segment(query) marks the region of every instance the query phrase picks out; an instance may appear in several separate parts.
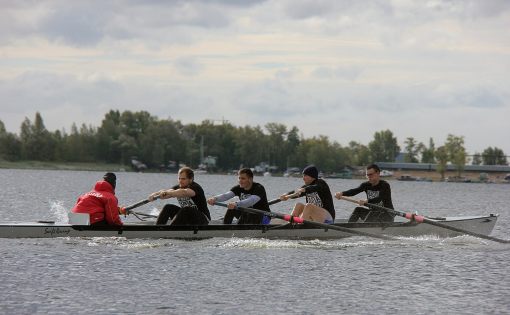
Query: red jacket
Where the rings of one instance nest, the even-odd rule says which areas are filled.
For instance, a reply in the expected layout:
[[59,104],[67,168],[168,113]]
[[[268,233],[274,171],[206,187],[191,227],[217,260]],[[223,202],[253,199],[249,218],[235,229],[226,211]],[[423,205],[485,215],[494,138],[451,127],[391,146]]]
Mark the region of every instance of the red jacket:
[[98,181],[95,185],[94,190],[84,194],[79,197],[76,204],[71,211],[75,213],[88,213],[90,216],[90,225],[104,220],[110,225],[122,226],[122,222],[119,216],[118,201],[115,196],[115,192],[111,184],[105,181]]

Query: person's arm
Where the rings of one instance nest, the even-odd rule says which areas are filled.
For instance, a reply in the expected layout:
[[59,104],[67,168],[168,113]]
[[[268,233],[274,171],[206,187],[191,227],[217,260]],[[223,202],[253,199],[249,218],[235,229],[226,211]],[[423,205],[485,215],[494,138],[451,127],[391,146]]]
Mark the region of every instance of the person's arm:
[[155,192],[149,195],[148,200],[152,201],[156,199],[156,197],[160,199],[178,198],[187,197],[194,197],[196,194],[194,190],[189,188],[179,188],[175,189],[171,188],[172,189],[165,190],[161,190],[157,192]]
[[392,202],[391,193],[391,188],[389,184],[390,183],[385,183],[381,192],[381,198],[385,207],[392,209],[394,209]]
[[106,203],[105,206],[105,219],[109,225],[122,226],[123,224],[120,218],[119,213],[118,202],[112,198],[108,198]]
[[166,198],[162,198],[163,191],[164,192],[167,190],[160,190],[156,192],[150,194],[147,199],[152,202],[153,201],[159,198],[160,199],[164,199]]
[[[363,182],[359,187],[341,192],[336,192],[334,195],[335,198],[340,200],[342,197],[343,196],[353,196],[365,191],[365,187]],[[362,201],[360,200],[359,204],[362,205],[364,205],[364,201]]]
[[306,193],[317,192],[319,189],[319,185],[317,184],[313,184],[315,185],[309,185],[303,188],[304,189],[303,192]]
[[262,199],[259,196],[255,195],[251,195],[250,197],[243,200],[241,200],[235,203],[236,205],[236,207],[250,207],[254,205]]
[[172,198],[194,197],[196,194],[194,190],[190,188],[180,188],[176,189],[170,189],[163,193],[165,197],[166,196],[170,196],[166,198]]
[[302,192],[299,190],[303,188],[299,188],[299,189],[294,190],[280,196],[280,200],[285,201],[289,199],[293,199],[301,197],[302,193]]
[[365,191],[365,187],[363,183],[359,185],[359,187],[348,190],[342,192],[342,195],[347,196],[354,196],[360,193]]
[[216,196],[210,197],[207,201],[207,203],[210,205],[214,205],[215,202],[220,202],[228,200],[234,197],[235,196],[234,192],[230,191],[227,192]]

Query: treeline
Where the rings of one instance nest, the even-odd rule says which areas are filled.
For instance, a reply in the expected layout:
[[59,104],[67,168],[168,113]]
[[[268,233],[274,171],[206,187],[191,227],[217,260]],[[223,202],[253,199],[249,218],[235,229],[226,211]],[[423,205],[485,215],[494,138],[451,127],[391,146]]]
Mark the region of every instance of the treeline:
[[[323,172],[340,172],[347,165],[367,165],[373,161],[392,162],[401,151],[397,139],[389,129],[376,132],[372,141],[367,145],[352,141],[345,147],[323,135],[305,139],[294,125],[291,129],[280,123],[268,123],[263,128],[259,126],[247,126],[237,127],[227,122],[215,125],[213,121],[205,120],[199,124],[184,124],[177,120],[167,119],[159,119],[145,111],[138,112],[111,110],[106,114],[99,127],[88,126],[84,124],[79,128],[73,123],[69,132],[59,130],[52,132],[46,129],[41,115],[37,111],[33,122],[27,118],[21,123],[20,134],[7,132],[4,123],[0,120],[0,159],[12,161],[35,160],[43,161],[120,163],[129,166],[134,157],[154,169],[168,165],[169,160],[195,167],[201,163],[204,156],[216,156],[215,171],[224,171],[246,167],[253,167],[263,162],[276,166],[280,172],[290,167],[302,167],[311,163],[316,164]],[[410,137],[405,140],[405,162],[438,163],[438,171],[442,173],[441,164],[445,169],[447,163],[456,164],[460,173],[469,159],[465,149],[463,137],[449,135],[444,145],[436,148],[432,137],[427,146]],[[481,153],[476,153],[471,160],[475,164],[484,164],[488,165],[507,164],[506,157],[501,149],[489,147]]]

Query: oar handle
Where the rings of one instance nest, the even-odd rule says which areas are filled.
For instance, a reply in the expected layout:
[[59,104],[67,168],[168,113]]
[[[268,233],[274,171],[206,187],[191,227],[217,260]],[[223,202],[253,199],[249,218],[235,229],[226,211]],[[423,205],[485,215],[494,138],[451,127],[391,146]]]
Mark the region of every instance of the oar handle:
[[339,198],[350,202],[355,203],[359,205],[359,200],[357,200],[353,198],[345,196],[342,196]]
[[[151,200],[147,199],[145,199],[129,206],[125,207],[126,213],[127,213],[131,210],[135,208],[139,207],[148,203],[151,202]],[[152,201],[153,201],[158,199],[159,197],[160,196],[156,196]]]
[[277,198],[274,199],[269,201],[268,200],[268,205],[271,205],[281,202],[281,199]]

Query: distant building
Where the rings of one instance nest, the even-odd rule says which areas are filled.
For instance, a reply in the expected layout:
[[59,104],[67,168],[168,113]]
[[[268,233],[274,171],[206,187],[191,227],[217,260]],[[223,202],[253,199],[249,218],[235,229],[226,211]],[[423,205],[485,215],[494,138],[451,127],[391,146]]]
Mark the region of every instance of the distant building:
[[[398,170],[403,170],[426,171],[436,171],[437,167],[437,164],[425,163],[415,163],[393,162],[375,162],[381,169]],[[487,172],[487,173],[504,172],[502,173],[510,172],[510,166],[506,165],[464,165],[464,171],[473,172]],[[456,166],[448,163],[447,167],[447,171],[456,171]]]
[[395,158],[395,162],[398,163],[403,163],[405,162],[407,153],[401,152],[399,152]]

